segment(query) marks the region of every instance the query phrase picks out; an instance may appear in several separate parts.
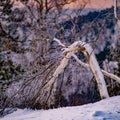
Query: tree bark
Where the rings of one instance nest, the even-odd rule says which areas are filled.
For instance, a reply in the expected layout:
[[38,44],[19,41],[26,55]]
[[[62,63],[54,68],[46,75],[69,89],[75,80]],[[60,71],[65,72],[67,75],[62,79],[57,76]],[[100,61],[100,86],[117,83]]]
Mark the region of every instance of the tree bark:
[[86,50],[82,51],[86,57],[88,63],[92,72],[96,79],[98,86],[99,91],[100,93],[101,99],[108,98],[109,97],[106,85],[104,78],[104,77],[98,63],[93,50],[91,46],[88,44],[86,44],[84,45],[85,49]]

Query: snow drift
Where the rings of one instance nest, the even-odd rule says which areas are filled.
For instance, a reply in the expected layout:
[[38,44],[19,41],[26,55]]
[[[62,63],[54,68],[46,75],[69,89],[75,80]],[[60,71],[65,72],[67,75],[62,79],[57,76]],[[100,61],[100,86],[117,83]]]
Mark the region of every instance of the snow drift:
[[71,107],[60,108],[56,109],[44,110],[33,110],[27,109],[21,110],[23,109],[18,109],[17,111],[2,118],[1,120],[120,120],[120,96],[116,96],[108,99],[102,100],[98,102],[85,105],[81,106]]

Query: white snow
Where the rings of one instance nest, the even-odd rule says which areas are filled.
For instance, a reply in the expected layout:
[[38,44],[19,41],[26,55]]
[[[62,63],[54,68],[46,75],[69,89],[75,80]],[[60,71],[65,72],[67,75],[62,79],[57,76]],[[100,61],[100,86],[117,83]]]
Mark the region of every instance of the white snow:
[[3,120],[120,120],[120,96],[114,96],[116,97],[107,98],[109,99],[102,100],[98,102],[85,105],[81,106],[71,107],[67,107],[55,109],[45,110],[33,110],[27,109],[21,110],[23,109],[18,109],[17,111],[2,118],[0,119]]

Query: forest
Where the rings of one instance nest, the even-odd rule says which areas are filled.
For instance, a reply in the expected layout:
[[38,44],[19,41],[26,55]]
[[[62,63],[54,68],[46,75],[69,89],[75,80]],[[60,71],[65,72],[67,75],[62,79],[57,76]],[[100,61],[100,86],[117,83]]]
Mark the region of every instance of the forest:
[[[120,96],[120,4],[119,0],[112,0],[112,6],[104,8],[94,8],[86,7],[95,0],[0,0],[0,117],[6,116],[8,114],[12,113],[18,109],[25,109],[25,108],[34,110],[49,109],[72,106],[79,106],[90,103],[95,103],[104,99],[108,99],[114,96]],[[74,4],[78,6],[74,8]]]

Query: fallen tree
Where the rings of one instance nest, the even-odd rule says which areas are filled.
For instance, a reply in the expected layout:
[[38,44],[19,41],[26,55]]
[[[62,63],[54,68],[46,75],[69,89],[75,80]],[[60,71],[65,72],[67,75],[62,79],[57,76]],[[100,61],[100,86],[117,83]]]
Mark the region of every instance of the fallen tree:
[[[117,76],[104,70],[101,70],[99,66],[95,56],[93,50],[89,44],[84,42],[78,41],[74,43],[68,47],[67,48],[64,44],[63,45],[59,39],[54,38],[54,42],[55,41],[61,46],[62,46],[64,51],[63,52],[63,53],[67,53],[67,55],[70,51],[72,54],[72,55],[79,64],[86,68],[91,69],[91,72],[92,70],[94,76],[95,76],[98,86],[101,98],[107,98],[109,97],[105,81],[103,75],[105,75],[105,76],[117,81],[119,84],[120,82],[120,78]],[[88,64],[86,63],[84,63],[79,59],[78,58],[74,53],[79,51],[82,51],[86,57]],[[69,55],[69,57],[68,60],[70,57]],[[60,65],[61,67],[61,64]],[[64,67],[65,69],[65,66]]]
[[[72,52],[75,57],[74,53],[79,51],[83,52],[85,56],[91,70],[96,79],[98,86],[99,91],[100,93],[101,99],[106,98],[108,98],[109,97],[106,85],[104,78],[104,77],[101,71],[98,63],[94,54],[93,50],[89,44],[84,42],[78,41],[75,42],[67,48],[64,48],[63,54],[64,53]],[[59,42],[61,41],[55,38],[54,39],[55,41],[59,43],[61,44],[59,45],[65,46],[63,45],[62,45],[62,43]]]
[[[112,79],[113,80],[118,81],[116,82],[120,83],[120,78],[117,76],[104,70],[100,69],[99,65],[96,58],[93,50],[91,46],[87,43],[79,41],[74,42],[74,43],[67,47],[58,39],[56,38],[54,38],[54,42],[55,40],[61,47],[62,45],[63,54],[64,54],[63,58],[60,63],[59,65],[50,79],[43,87],[40,93],[40,97],[37,98],[35,102],[36,104],[39,101],[41,101],[41,104],[45,106],[53,105],[54,107],[55,98],[54,100],[54,95],[56,90],[55,83],[57,78],[60,74],[64,72],[65,67],[67,66],[68,62],[71,57],[75,57],[73,58],[82,66],[92,71],[93,74],[96,80],[98,87],[101,99],[108,98],[109,96],[106,85],[104,78],[104,76],[105,76]],[[84,63],[74,54],[80,51],[83,52],[85,56],[88,63]],[[49,102],[49,105],[48,104]]]

